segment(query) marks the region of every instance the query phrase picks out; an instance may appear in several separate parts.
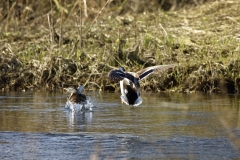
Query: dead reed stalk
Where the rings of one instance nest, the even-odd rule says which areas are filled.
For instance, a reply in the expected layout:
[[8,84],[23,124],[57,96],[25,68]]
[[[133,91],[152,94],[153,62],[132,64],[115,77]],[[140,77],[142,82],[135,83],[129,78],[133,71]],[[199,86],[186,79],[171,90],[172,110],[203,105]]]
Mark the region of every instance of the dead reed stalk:
[[90,31],[94,24],[97,20],[99,16],[100,16],[102,12],[105,8],[107,4],[108,4],[113,0],[108,0],[104,5],[101,10],[100,10],[98,14],[95,18],[91,24],[89,28],[86,32],[86,34]]

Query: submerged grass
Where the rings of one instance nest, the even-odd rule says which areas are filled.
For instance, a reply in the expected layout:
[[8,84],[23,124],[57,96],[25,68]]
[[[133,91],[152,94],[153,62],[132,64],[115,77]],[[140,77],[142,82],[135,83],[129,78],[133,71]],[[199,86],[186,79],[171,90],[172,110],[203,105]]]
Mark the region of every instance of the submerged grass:
[[107,72],[122,65],[129,71],[136,71],[142,68],[153,65],[179,63],[178,67],[166,73],[151,76],[142,82],[143,90],[156,92],[161,91],[194,92],[193,91],[239,93],[240,77],[239,69],[240,37],[239,33],[240,23],[240,18],[238,14],[240,10],[240,1],[214,1],[186,9],[181,9],[177,11],[169,11],[157,10],[149,12],[147,11],[138,13],[128,12],[122,14],[112,8],[110,1],[101,3],[97,10],[87,9],[87,14],[83,4],[79,3],[70,4],[60,3],[47,8],[43,2],[40,8],[36,8],[33,3],[21,8],[17,18],[13,4],[1,19],[1,36],[0,44],[1,48],[0,61],[0,87],[4,90],[14,90],[41,89],[54,90],[69,86],[76,86],[80,84],[85,84],[87,90],[99,90],[108,91],[119,90],[118,85],[110,81],[107,77]]

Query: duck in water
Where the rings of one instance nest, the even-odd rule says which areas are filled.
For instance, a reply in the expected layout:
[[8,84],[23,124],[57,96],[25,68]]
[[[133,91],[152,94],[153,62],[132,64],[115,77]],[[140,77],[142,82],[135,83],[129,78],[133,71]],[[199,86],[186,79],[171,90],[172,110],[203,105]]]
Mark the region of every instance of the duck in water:
[[82,111],[90,110],[91,112],[93,104],[90,99],[86,99],[88,98],[81,92],[84,90],[84,86],[80,86],[76,89],[70,87],[68,88],[64,88],[64,90],[65,90],[69,93],[71,94],[68,96],[67,101],[65,107],[70,109],[71,110],[75,112],[84,112]]

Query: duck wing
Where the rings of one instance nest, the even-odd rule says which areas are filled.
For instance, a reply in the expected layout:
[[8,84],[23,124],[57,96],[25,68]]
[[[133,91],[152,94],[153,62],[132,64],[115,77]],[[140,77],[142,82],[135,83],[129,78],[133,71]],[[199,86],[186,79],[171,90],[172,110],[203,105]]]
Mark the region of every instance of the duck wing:
[[84,86],[79,86],[77,89],[78,94],[82,94],[83,89],[84,91]]
[[77,92],[76,89],[72,88],[73,87],[70,87],[66,88],[62,88],[69,93],[76,93]]
[[139,75],[139,81],[145,78],[150,75],[150,74],[164,71],[170,68],[172,68],[176,66],[178,64],[172,64],[168,65],[160,65],[148,67],[141,70],[136,73]]
[[125,78],[133,82],[134,82],[135,78],[136,79],[132,74],[119,70],[113,70],[109,72],[108,76],[111,80],[119,82],[118,81],[124,80],[123,79]]

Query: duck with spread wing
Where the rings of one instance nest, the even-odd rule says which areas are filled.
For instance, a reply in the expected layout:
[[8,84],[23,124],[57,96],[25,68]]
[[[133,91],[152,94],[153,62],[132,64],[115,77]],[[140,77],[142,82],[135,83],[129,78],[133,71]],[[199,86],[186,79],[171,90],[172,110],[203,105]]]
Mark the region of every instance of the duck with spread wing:
[[121,97],[122,102],[128,105],[138,106],[139,105],[142,103],[142,99],[140,95],[140,81],[148,76],[153,73],[156,73],[164,71],[170,68],[172,68],[176,66],[176,64],[170,64],[168,65],[160,65],[148,67],[141,70],[137,72],[126,72],[124,68],[122,67],[121,67],[118,69],[111,70],[108,75],[109,78],[114,81],[120,82],[120,86],[121,94],[120,99]]

